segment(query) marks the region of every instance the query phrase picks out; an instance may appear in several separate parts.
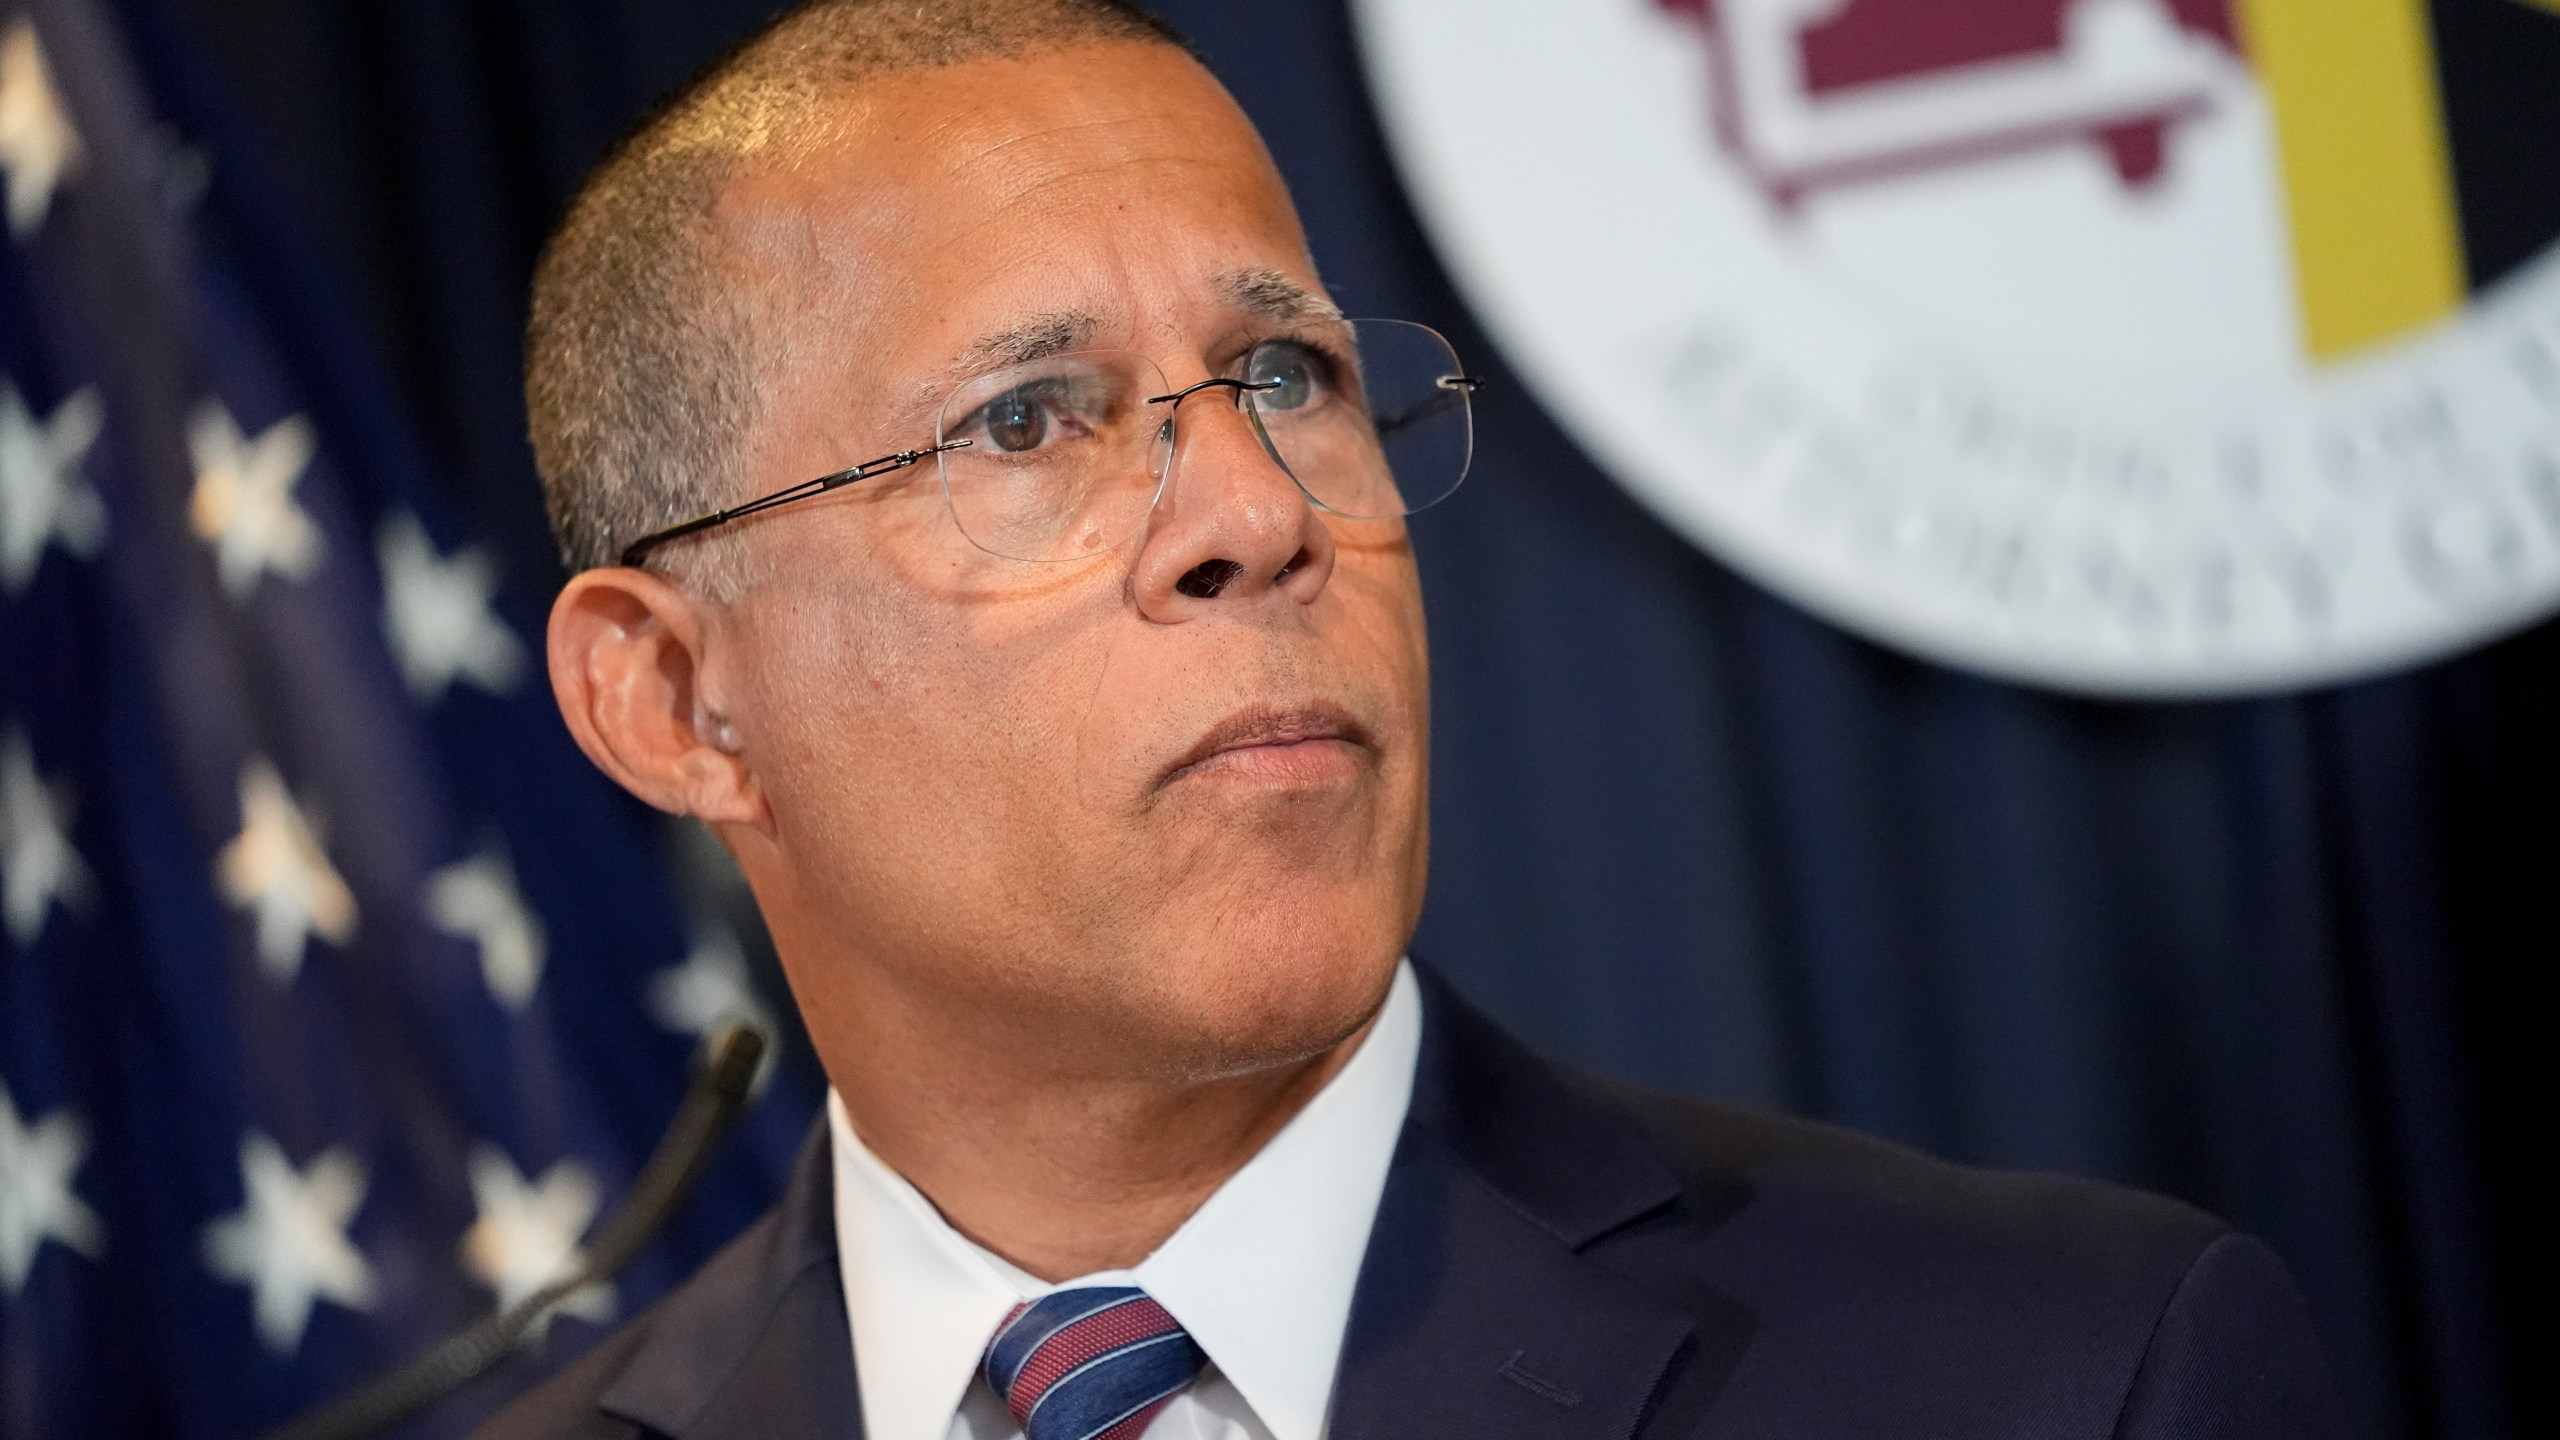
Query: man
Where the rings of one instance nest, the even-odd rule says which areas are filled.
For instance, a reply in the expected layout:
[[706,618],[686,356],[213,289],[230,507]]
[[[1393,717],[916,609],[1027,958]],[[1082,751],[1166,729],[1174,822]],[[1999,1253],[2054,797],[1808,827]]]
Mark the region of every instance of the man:
[[1622,1092],[1533,1060],[1402,955],[1421,906],[1426,849],[1426,659],[1417,574],[1401,517],[1463,473],[1467,377],[1427,331],[1342,320],[1314,273],[1288,197],[1249,122],[1177,40],[1116,0],[845,0],[796,10],[700,80],[598,170],[564,222],[538,277],[528,373],[535,443],[573,578],[553,611],[548,658],[563,712],[588,755],[639,797],[710,824],[750,879],[832,1087],[827,1114],[779,1208],[677,1291],[497,1420],[493,1436],[1221,1437],[1858,1435],[2163,1436],[2329,1434],[2318,1361],[2290,1281],[2265,1248],[2184,1207],[2076,1181],[1982,1175],[1797,1120]]

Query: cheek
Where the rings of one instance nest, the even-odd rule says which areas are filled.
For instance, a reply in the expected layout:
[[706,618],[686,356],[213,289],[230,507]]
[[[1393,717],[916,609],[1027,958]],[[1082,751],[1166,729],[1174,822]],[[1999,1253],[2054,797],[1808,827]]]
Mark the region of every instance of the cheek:
[[910,796],[916,777],[936,774],[935,758],[921,750],[946,741],[948,732],[914,723],[917,714],[932,712],[943,686],[932,671],[930,638],[879,594],[855,587],[773,579],[759,586],[752,597],[758,616],[751,680],[755,717],[749,754],[787,844],[804,853],[840,857],[867,834],[884,833],[926,797]]
[[1345,546],[1329,588],[1339,617],[1336,642],[1346,653],[1346,660],[1392,711],[1392,720],[1411,729],[1408,738],[1418,745],[1427,738],[1422,732],[1428,704],[1428,655],[1418,578],[1409,547],[1353,549]]
[[796,587],[775,613],[784,621],[764,651],[762,692],[773,709],[771,764],[776,814],[818,848],[834,848],[817,827],[896,828],[943,852],[942,864],[968,864],[968,853],[999,851],[1038,821],[1045,827],[1076,788],[1073,767],[1100,666],[1097,629],[1060,626],[1057,616],[1016,598],[969,597],[946,588],[900,583],[861,591]]

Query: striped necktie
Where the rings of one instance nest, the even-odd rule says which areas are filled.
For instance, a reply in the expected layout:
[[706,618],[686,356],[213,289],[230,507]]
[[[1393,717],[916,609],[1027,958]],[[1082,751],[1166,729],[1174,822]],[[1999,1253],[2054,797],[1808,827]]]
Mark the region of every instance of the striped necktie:
[[989,1343],[983,1368],[986,1379],[1022,1426],[1026,1440],[1135,1440],[1163,1406],[1192,1381],[1206,1363],[1205,1353],[1162,1306],[1135,1287],[1092,1287],[1060,1291],[1013,1309]]

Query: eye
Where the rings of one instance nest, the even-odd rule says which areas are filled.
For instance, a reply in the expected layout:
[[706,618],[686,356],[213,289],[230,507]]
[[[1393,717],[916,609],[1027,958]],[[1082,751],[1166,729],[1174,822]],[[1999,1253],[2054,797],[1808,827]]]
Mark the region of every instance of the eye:
[[1083,375],[1050,375],[1022,380],[1003,389],[971,411],[959,426],[945,433],[966,436],[996,454],[1020,454],[1092,437],[1111,423],[1117,387]]
[[991,399],[972,416],[969,428],[983,434],[991,447],[1001,452],[1016,453],[1035,448],[1047,438],[1050,426],[1047,406],[1034,387],[1012,388]]
[[1256,387],[1253,404],[1265,411],[1295,411],[1321,402],[1334,392],[1337,367],[1332,358],[1305,344],[1291,341],[1268,341],[1257,347],[1248,359],[1244,381]]

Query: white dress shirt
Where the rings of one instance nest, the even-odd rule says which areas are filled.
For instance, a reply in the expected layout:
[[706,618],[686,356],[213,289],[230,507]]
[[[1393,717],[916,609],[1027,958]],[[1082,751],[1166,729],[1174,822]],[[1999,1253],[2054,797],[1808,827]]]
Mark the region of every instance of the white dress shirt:
[[1135,1284],[1165,1307],[1207,1354],[1209,1365],[1148,1427],[1145,1440],[1321,1440],[1357,1275],[1411,1093],[1421,1031],[1421,999],[1409,965],[1400,965],[1385,1006],[1359,1050],[1306,1106],[1139,1266],[1047,1285],[964,1237],[915,1188],[872,1153],[857,1135],[839,1096],[828,1096],[838,1250],[867,1440],[1019,1440],[1021,1430],[976,1369],[994,1330],[1015,1305],[1065,1288]]

